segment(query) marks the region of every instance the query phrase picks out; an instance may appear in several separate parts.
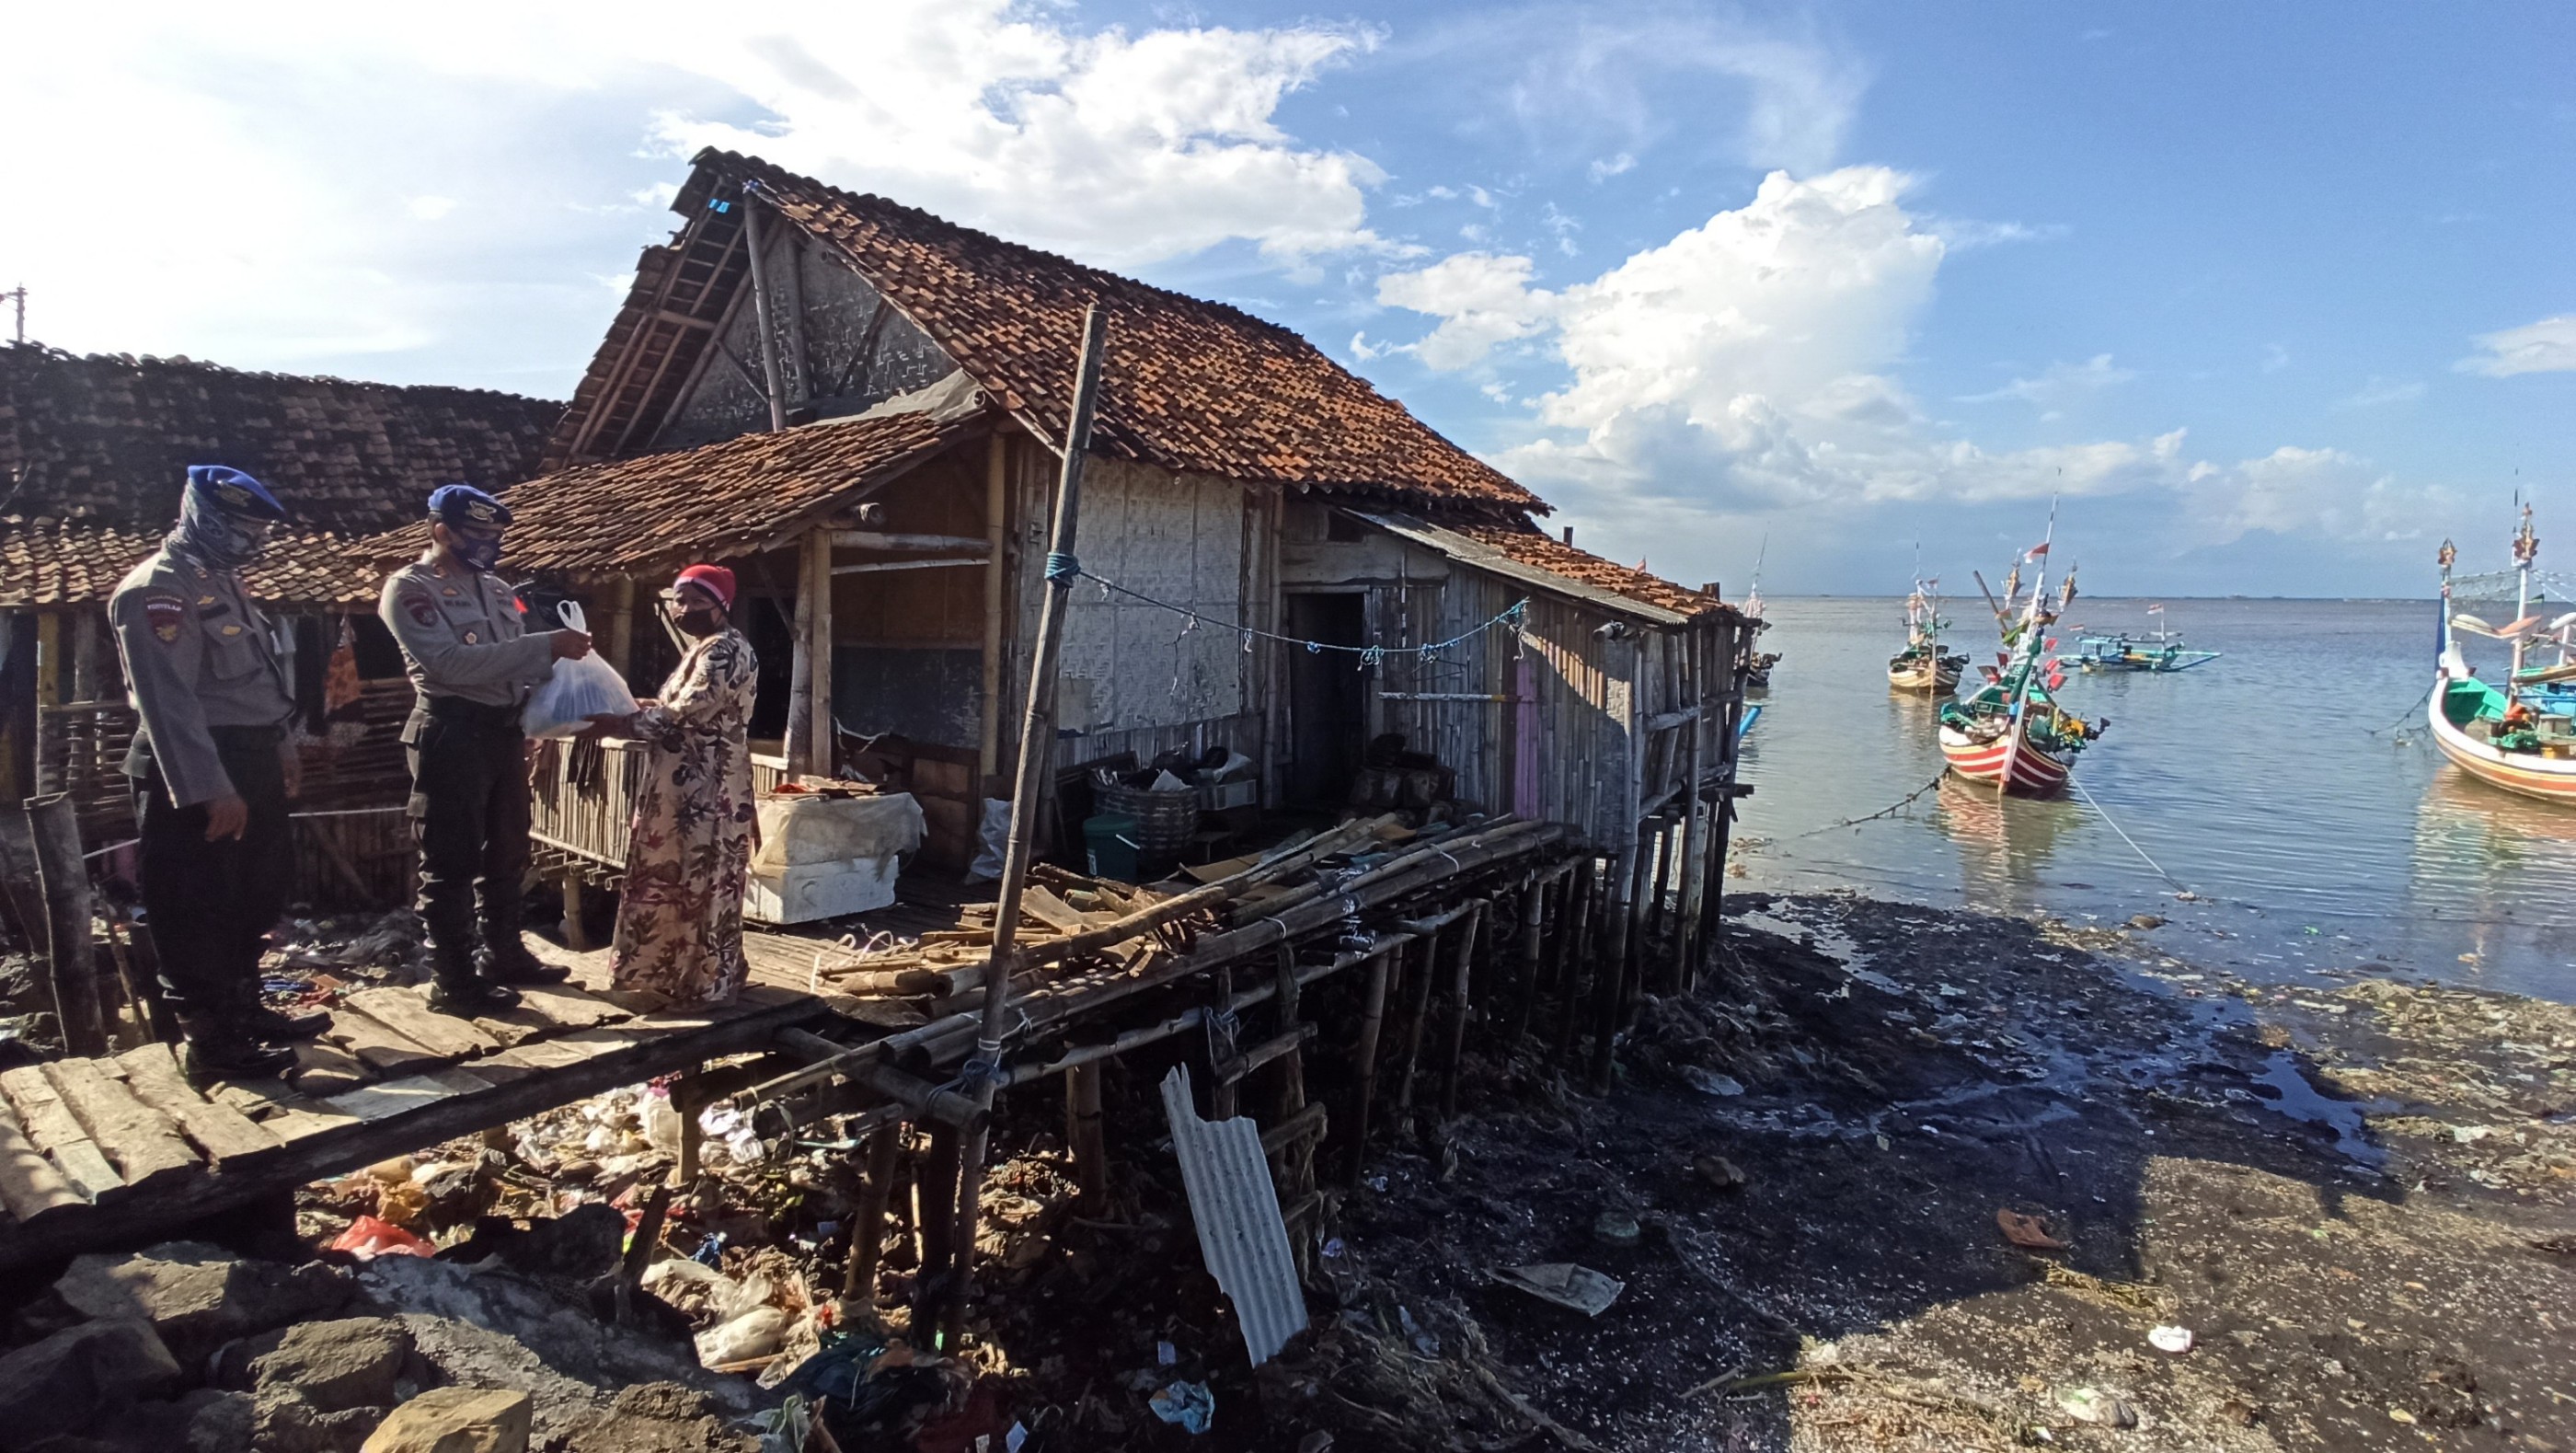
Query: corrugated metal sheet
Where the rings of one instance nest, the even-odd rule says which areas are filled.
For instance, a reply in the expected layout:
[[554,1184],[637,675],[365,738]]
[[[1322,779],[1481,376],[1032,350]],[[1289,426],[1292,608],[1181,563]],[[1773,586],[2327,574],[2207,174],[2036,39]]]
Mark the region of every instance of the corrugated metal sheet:
[[1256,1367],[1275,1355],[1309,1321],[1257,1124],[1245,1117],[1209,1122],[1196,1115],[1188,1067],[1176,1065],[1160,1086],[1206,1266],[1235,1306],[1251,1363]]

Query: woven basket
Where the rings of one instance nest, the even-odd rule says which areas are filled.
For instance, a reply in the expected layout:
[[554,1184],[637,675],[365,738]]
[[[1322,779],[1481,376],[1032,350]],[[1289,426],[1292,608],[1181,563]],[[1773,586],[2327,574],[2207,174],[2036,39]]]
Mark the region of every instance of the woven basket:
[[1184,850],[1197,828],[1199,795],[1195,787],[1161,791],[1118,786],[1096,788],[1095,801],[1099,811],[1129,815],[1139,822],[1138,844],[1149,858],[1173,858]]

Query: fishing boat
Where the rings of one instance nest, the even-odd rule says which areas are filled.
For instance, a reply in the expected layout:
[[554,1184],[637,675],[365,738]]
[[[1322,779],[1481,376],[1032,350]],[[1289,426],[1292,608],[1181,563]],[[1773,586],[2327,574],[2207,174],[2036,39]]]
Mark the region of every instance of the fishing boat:
[[1889,659],[1887,671],[1890,687],[1901,691],[1934,693],[1950,691],[1958,685],[1969,658],[1964,654],[1942,650],[1939,633],[1950,624],[1938,614],[1937,580],[1924,581],[1918,572],[1915,586],[1906,603],[1907,645]]
[[[2166,629],[2130,633],[2123,632],[2081,637],[2075,661],[2081,669],[2089,673],[2122,672],[2170,673],[2187,669],[2219,658],[2223,652],[2188,648],[2181,633]],[[2151,605],[2147,611],[2152,617],[2164,614],[2162,605]]]
[[[2500,626],[2461,605],[2503,600],[2502,576],[2453,577],[2454,547],[2446,540],[2437,557],[2441,572],[2441,624],[2436,673],[2427,704],[2428,724],[2437,747],[2453,765],[2490,786],[2545,800],[2576,805],[2576,694],[2556,689],[2575,678],[2564,646],[2557,666],[2527,666],[2531,644],[2576,629],[2576,612],[2550,622],[2533,606],[2570,597],[2565,583],[2536,576],[2537,539],[2526,504],[2513,542],[2513,618]],[[2478,678],[2459,644],[2463,634],[2505,641],[2512,655],[2501,686]]]
[[[1756,641],[1770,629],[1759,588],[1762,561],[1767,555],[1767,534],[1758,551],[1751,584],[1742,606],[1742,612],[1751,623]],[[1744,683],[1747,688],[1768,690],[1772,670],[1782,658],[1779,652],[1763,652],[1756,650],[1748,655],[1743,667]]]
[[[2066,679],[2048,628],[2075,598],[2074,571],[2069,571],[2053,609],[2047,591],[2047,557],[2053,538],[2053,515],[2049,537],[2013,565],[2000,601],[1988,592],[2003,638],[1995,664],[1979,667],[1983,682],[1977,689],[1941,706],[1938,741],[1951,772],[2014,795],[2047,796],[2064,789],[2075,757],[2108,727],[2107,718],[2090,722],[2064,709],[2055,696]],[[2021,573],[2026,563],[2035,569],[2026,599],[2021,592]]]

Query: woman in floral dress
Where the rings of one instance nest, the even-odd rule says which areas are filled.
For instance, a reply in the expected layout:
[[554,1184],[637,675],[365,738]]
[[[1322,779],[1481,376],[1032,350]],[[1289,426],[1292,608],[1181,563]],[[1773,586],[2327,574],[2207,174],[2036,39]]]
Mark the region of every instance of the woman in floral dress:
[[734,997],[746,976],[740,922],[756,823],[747,733],[757,678],[757,659],[747,639],[729,624],[737,585],[730,569],[696,564],[680,573],[662,605],[690,645],[657,700],[647,700],[633,717],[601,723],[605,732],[639,740],[646,749],[635,800],[610,971],[617,989],[654,991],[680,1004],[723,1003]]

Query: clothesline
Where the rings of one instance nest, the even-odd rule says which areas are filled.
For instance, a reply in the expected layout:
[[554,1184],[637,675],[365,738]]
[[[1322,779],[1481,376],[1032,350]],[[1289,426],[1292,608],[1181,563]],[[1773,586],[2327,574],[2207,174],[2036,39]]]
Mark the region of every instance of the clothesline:
[[1529,601],[1524,597],[1486,621],[1442,642],[1407,647],[1359,646],[1312,640],[1244,626],[1210,617],[1189,607],[1167,602],[1083,569],[1077,557],[1050,552],[1046,564],[1046,577],[1051,580],[1088,579],[1101,587],[1105,596],[1112,592],[1180,615],[1195,623],[1235,632],[1247,653],[1257,638],[1303,648],[1310,653],[1339,652],[1357,656],[1363,668],[1377,665],[1389,656],[1408,655],[1429,659],[1490,630],[1505,626],[1517,627],[1525,617]]

